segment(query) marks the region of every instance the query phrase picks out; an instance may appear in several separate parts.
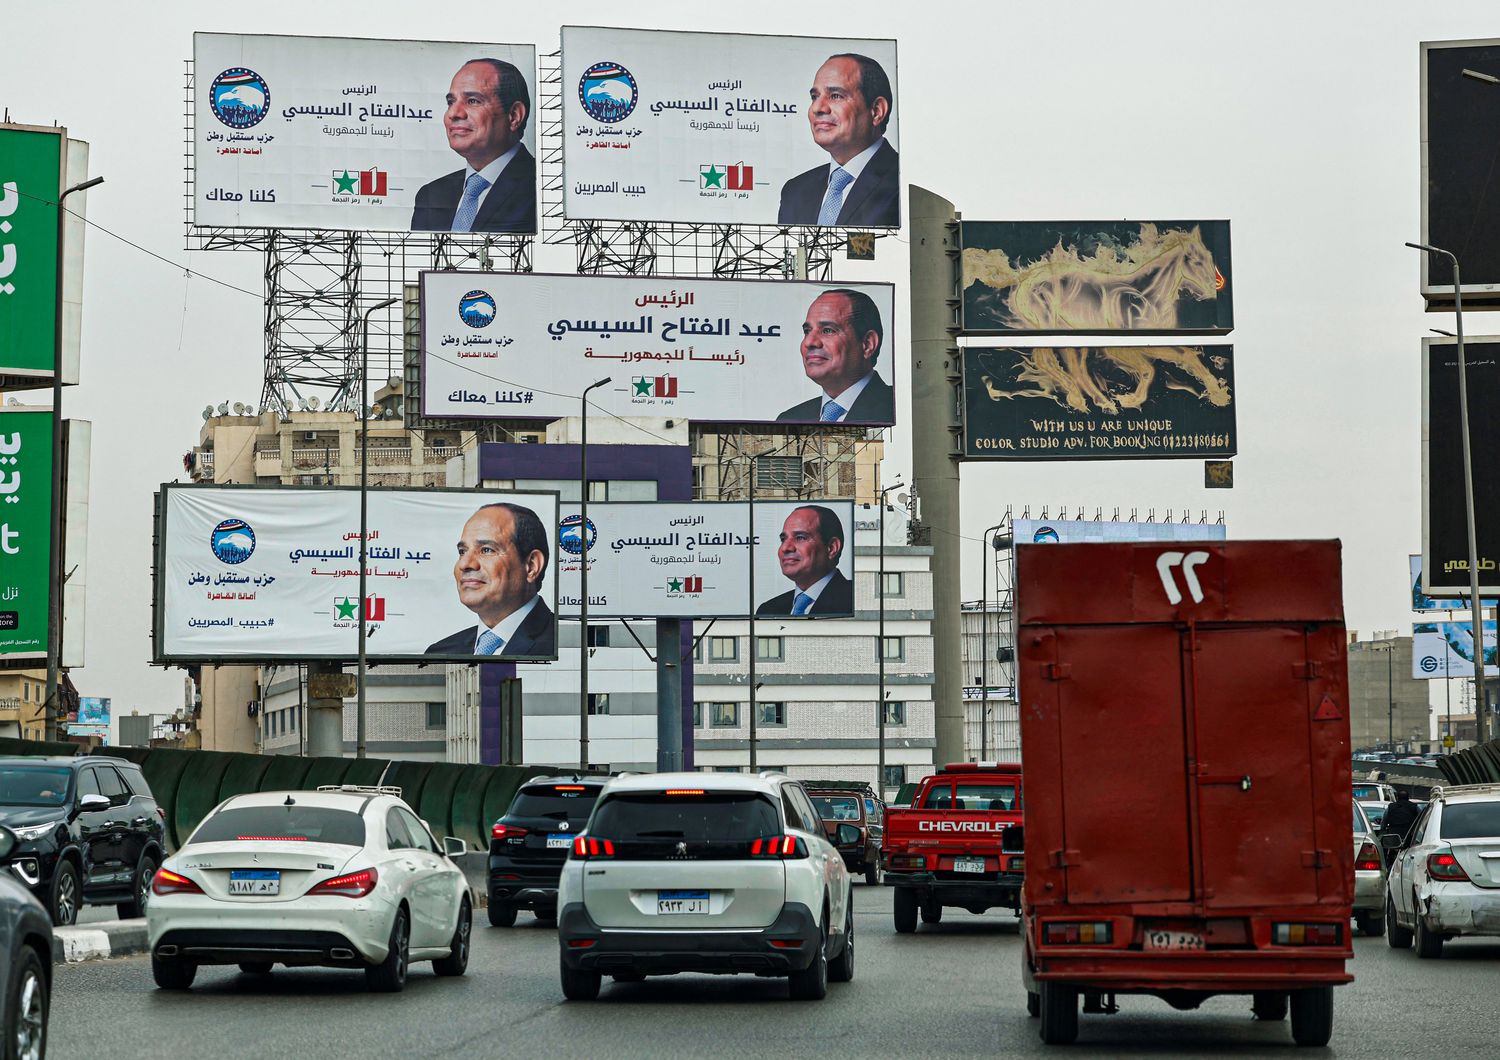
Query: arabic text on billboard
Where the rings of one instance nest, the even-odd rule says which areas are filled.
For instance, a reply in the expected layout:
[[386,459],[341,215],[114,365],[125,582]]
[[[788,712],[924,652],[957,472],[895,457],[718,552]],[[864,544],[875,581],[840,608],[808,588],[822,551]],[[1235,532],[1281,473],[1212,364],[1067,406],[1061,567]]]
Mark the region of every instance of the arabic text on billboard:
[[0,376],[50,377],[53,367],[56,324],[58,232],[56,203],[60,189],[64,145],[61,130],[47,131],[5,127],[0,130],[0,240]]
[[[1467,525],[1456,346],[1452,339],[1423,339],[1423,520],[1422,587],[1425,594],[1435,598],[1467,597],[1470,591]],[[1474,449],[1473,480],[1480,590],[1481,596],[1500,595],[1500,463],[1478,456],[1500,450],[1500,338],[1488,337],[1465,341],[1469,411]]]
[[[1421,555],[1409,555],[1409,582],[1412,594],[1412,610],[1418,612],[1442,612],[1458,610],[1465,610],[1469,607],[1467,598],[1448,598],[1438,599],[1428,596],[1422,590]],[[1482,607],[1488,608],[1497,606],[1497,600],[1492,598],[1483,598]]]
[[0,411],[0,452],[5,462],[2,478],[9,487],[3,520],[0,524],[0,660],[41,659],[47,655],[49,607],[49,556],[51,533],[52,436],[53,418],[50,410],[21,410],[8,408]]

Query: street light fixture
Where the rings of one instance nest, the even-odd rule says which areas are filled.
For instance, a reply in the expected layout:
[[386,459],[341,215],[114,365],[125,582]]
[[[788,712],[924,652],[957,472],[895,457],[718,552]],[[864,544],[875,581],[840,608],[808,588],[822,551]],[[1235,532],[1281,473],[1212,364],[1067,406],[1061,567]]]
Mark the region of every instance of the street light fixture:
[[365,758],[367,750],[366,733],[367,620],[368,480],[368,465],[369,395],[365,392],[368,375],[370,317],[377,311],[400,302],[400,297],[390,297],[371,306],[362,314],[362,332],[360,386],[356,396],[360,407],[361,438],[360,461],[360,507],[358,604],[358,675],[356,721],[356,758]]
[[877,791],[883,801],[885,795],[886,710],[884,636],[885,624],[885,540],[884,529],[887,494],[892,490],[902,488],[902,483],[898,482],[879,490],[879,527],[877,588],[878,606],[877,658],[878,664],[877,730],[878,734],[878,764]]
[[589,541],[587,511],[589,487],[587,472],[587,400],[589,392],[611,382],[612,377],[605,377],[585,388],[581,396],[580,484],[581,490],[579,534],[581,546],[580,585],[580,722],[579,768],[582,772],[589,769],[588,709],[589,699],[588,661],[589,657],[588,598]]

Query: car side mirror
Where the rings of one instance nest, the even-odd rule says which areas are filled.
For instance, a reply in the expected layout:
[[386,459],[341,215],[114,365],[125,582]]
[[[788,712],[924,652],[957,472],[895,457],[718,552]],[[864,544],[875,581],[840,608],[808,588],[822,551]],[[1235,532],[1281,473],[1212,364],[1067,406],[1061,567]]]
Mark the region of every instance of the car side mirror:
[[17,837],[12,830],[4,826],[0,826],[0,862],[9,857],[17,844]]
[[109,798],[100,794],[90,794],[82,797],[77,806],[77,813],[89,813],[106,811],[110,809],[112,805]]
[[1390,852],[1396,851],[1400,849],[1402,842],[1402,837],[1394,833],[1381,835],[1381,844],[1383,849]]
[[467,845],[464,840],[451,836],[445,836],[443,839],[443,848],[445,856],[451,859],[462,855],[467,852]]
[[849,845],[857,843],[860,838],[859,829],[855,826],[848,824],[840,824],[836,831],[836,841],[838,845]]

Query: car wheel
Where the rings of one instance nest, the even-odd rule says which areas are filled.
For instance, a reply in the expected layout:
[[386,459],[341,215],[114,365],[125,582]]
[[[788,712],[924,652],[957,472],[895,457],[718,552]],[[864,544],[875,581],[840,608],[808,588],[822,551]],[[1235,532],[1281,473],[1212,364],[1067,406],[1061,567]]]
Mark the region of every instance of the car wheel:
[[896,933],[913,933],[917,928],[918,902],[915,890],[904,887],[896,887],[894,895],[894,921]]
[[488,905],[488,914],[489,922],[492,927],[510,927],[515,924],[517,913],[516,908],[511,904],[497,901],[492,899]]
[[1333,986],[1321,986],[1292,991],[1290,997],[1291,1030],[1294,1041],[1300,1046],[1317,1047],[1325,1046],[1331,1038],[1333,1015]]
[[827,957],[827,936],[825,930],[820,929],[812,961],[806,969],[792,972],[789,977],[789,995],[794,1000],[821,1000],[826,996],[829,976],[829,963]]
[[132,900],[117,904],[117,913],[121,919],[139,918],[145,915],[147,904],[150,898],[152,881],[157,868],[155,860],[149,855],[143,855],[134,884]]
[[71,861],[65,859],[58,861],[53,880],[49,910],[55,926],[68,926],[76,923],[80,896],[79,879],[77,870]]
[[1414,934],[1416,953],[1419,958],[1428,959],[1436,959],[1441,957],[1444,943],[1444,937],[1428,928],[1423,917],[1418,914],[1415,918],[1415,927]]
[[880,871],[878,865],[871,865],[866,867],[864,874],[864,881],[866,885],[872,887],[879,886],[880,882]]
[[1282,992],[1257,992],[1252,995],[1252,1013],[1257,1020],[1278,1022],[1286,1018],[1289,1004],[1289,994]]
[[365,972],[368,989],[377,992],[400,992],[405,986],[408,968],[409,946],[409,931],[408,916],[405,908],[398,908],[391,932],[387,956],[381,963],[365,967]]
[[1026,998],[1026,1005],[1028,1017],[1033,1018],[1039,1017],[1041,1009],[1041,1000],[1039,994],[1031,991],[1027,991]]
[[599,973],[576,969],[571,969],[560,954],[559,961],[561,986],[566,999],[574,1001],[584,1001],[597,999],[603,978]]
[[1364,936],[1377,937],[1384,934],[1385,926],[1384,916],[1377,916],[1371,911],[1356,911],[1355,916],[1356,926]]
[[829,967],[829,979],[835,982],[849,982],[853,980],[855,971],[855,942],[853,904],[851,891],[846,914],[844,945],[839,956]]
[[941,922],[943,913],[943,907],[934,899],[922,905],[921,910],[921,918],[924,924],[936,924]]
[[469,901],[466,896],[462,901],[454,934],[450,942],[450,951],[449,956],[433,960],[434,972],[439,976],[461,976],[465,974],[469,958],[472,929],[472,913]]
[[1040,1039],[1047,1044],[1070,1044],[1076,1040],[1078,1029],[1078,990],[1074,987],[1056,982],[1044,982],[1040,984]]
[[153,956],[152,961],[152,971],[154,980],[158,988],[166,990],[188,990],[196,977],[197,965],[190,961],[172,960],[163,960]]
[[252,961],[248,962],[238,962],[238,968],[242,973],[252,975],[266,975],[271,973],[274,966],[274,962],[266,961]]
[[45,1055],[48,1012],[47,980],[42,962],[36,951],[29,946],[22,946],[14,966],[9,990],[5,1021],[5,1057],[20,1060],[40,1060]]
[[1411,946],[1413,939],[1412,931],[1399,923],[1393,902],[1388,894],[1386,900],[1386,911],[1385,920],[1387,941],[1389,946],[1394,949],[1405,949]]

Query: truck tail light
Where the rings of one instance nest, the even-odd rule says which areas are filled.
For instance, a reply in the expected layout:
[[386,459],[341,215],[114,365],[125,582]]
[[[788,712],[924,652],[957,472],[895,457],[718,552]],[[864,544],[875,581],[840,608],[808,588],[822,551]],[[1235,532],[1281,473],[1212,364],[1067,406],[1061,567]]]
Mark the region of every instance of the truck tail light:
[[1340,944],[1342,937],[1342,930],[1340,925],[1328,923],[1273,923],[1272,942],[1279,945],[1304,945],[1323,946]]
[[1427,861],[1429,875],[1433,880],[1443,882],[1465,882],[1470,879],[1462,866],[1451,852],[1436,852],[1429,855]]
[[580,860],[590,858],[615,856],[615,848],[612,840],[580,835],[575,838],[572,849],[572,856]]
[[379,878],[377,869],[372,868],[335,877],[320,882],[308,891],[308,895],[334,895],[352,898],[359,898],[369,894],[374,890]]
[[1023,872],[1025,859],[1024,856],[1018,855],[1009,857],[1008,862],[1008,870],[1014,872]]
[[1375,846],[1372,842],[1367,841],[1362,844],[1356,857],[1355,867],[1357,871],[1378,871],[1383,867]]
[[887,868],[894,870],[918,870],[927,868],[927,862],[924,854],[892,854],[887,857]]
[[164,868],[159,868],[154,876],[152,884],[152,890],[155,895],[203,893],[202,888],[193,880]]
[[769,857],[787,859],[808,858],[807,845],[798,837],[788,834],[787,835],[757,838],[750,843],[750,857]]
[[519,826],[497,823],[492,826],[492,839],[498,840],[511,839],[523,839],[528,833],[528,829]]
[[1044,941],[1049,944],[1109,944],[1112,940],[1112,925],[1108,922],[1051,922],[1044,925]]

